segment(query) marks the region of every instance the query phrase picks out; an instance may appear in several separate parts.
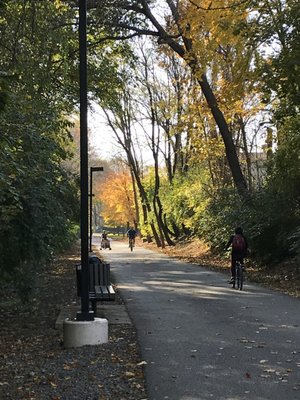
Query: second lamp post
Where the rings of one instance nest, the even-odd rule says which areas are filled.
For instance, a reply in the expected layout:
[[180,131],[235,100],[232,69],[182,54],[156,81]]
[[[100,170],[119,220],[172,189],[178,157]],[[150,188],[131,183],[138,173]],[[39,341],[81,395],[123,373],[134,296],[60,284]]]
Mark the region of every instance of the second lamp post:
[[92,210],[93,202],[92,204],[93,192],[92,188],[93,190],[92,182],[93,172],[99,171],[103,171],[103,167],[90,167],[90,194],[89,192],[90,200],[90,230],[89,251],[92,252],[92,236],[93,232],[92,215]]

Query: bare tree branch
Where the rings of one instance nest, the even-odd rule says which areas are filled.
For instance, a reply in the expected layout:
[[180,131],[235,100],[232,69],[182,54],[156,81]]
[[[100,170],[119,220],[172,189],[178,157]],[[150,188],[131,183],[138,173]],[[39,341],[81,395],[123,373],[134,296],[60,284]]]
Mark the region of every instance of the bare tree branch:
[[151,22],[158,32],[160,37],[160,44],[165,43],[167,44],[176,52],[182,57],[184,56],[185,52],[184,48],[179,44],[173,40],[173,39],[166,31],[158,21],[151,11],[146,1],[144,0],[140,0],[143,5],[143,15],[147,17]]
[[137,31],[127,35],[109,35],[105,36],[98,40],[93,42],[94,43],[88,43],[89,48],[90,47],[94,47],[101,43],[111,40],[116,41],[121,40],[119,41],[126,40],[139,36],[143,35],[146,36],[158,36],[160,35],[156,32],[155,31],[141,30],[138,29]]

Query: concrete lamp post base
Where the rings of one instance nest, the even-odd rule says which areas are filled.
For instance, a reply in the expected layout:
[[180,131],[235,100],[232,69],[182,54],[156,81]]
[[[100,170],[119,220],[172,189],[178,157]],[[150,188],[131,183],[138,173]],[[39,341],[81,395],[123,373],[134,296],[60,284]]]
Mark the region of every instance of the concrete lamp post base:
[[63,324],[63,340],[65,348],[80,347],[87,345],[97,345],[109,342],[108,341],[108,323],[107,319],[101,318],[96,318],[92,321],[80,321],[76,320],[66,319]]

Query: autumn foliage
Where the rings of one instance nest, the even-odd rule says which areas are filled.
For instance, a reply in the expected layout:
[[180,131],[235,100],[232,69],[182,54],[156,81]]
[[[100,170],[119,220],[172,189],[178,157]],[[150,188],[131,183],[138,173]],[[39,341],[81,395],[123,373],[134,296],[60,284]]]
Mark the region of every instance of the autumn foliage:
[[105,179],[105,181],[96,187],[95,192],[96,200],[99,199],[102,205],[102,215],[106,224],[113,226],[126,225],[127,222],[132,223],[135,218],[135,212],[134,201],[131,177],[129,173],[125,171],[121,172],[111,172]]

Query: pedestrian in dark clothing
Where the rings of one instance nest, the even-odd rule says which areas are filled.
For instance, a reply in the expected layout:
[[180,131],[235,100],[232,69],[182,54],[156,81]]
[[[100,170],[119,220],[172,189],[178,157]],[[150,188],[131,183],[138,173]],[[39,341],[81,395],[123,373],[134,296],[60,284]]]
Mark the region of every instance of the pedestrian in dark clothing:
[[247,238],[244,236],[243,231],[241,227],[236,227],[235,232],[230,238],[226,246],[226,250],[228,250],[231,245],[231,279],[229,283],[233,283],[235,276],[236,273],[235,268],[236,261],[243,263],[247,253],[248,245]]

